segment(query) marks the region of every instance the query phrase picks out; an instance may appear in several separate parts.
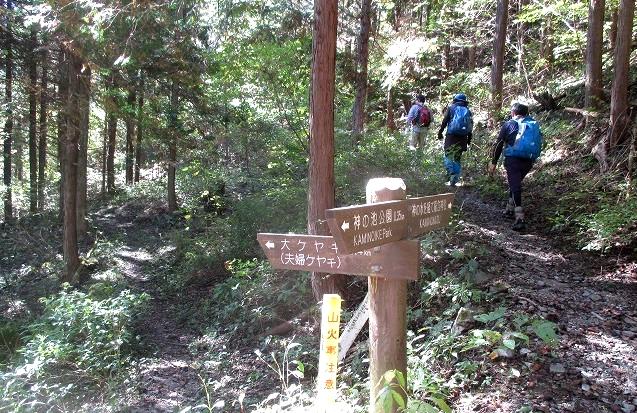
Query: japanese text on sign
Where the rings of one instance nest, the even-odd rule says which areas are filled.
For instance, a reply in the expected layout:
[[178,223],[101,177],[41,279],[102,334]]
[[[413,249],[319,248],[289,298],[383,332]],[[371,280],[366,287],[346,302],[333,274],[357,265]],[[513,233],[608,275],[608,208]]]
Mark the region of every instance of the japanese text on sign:
[[340,325],[341,303],[341,299],[339,295],[335,294],[325,294],[323,298],[321,324],[321,335],[318,380],[318,395],[317,404],[320,412],[331,412],[336,399],[338,356],[338,346]]

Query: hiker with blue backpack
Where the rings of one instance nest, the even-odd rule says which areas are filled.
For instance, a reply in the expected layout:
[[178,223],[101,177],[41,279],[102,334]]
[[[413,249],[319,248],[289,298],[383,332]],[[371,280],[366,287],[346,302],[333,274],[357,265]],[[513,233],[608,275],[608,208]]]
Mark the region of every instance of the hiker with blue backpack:
[[419,94],[409,111],[407,117],[407,124],[411,126],[411,130],[409,142],[409,147],[411,150],[422,149],[425,141],[429,126],[433,119],[432,113],[428,107],[424,105],[425,99],[424,95]]
[[466,151],[471,141],[472,136],[473,124],[472,114],[468,107],[467,99],[465,93],[459,93],[454,95],[452,103],[447,109],[438,132],[438,139],[443,140],[443,132],[446,127],[446,135],[444,141],[444,165],[447,173],[448,181],[447,185],[454,186],[458,185],[462,173],[461,159],[462,153]]
[[539,156],[542,148],[542,136],[539,125],[529,114],[528,106],[517,102],[512,105],[511,112],[512,119],[503,124],[491,152],[491,160],[488,170],[490,174],[494,173],[501,154],[504,153],[504,165],[509,186],[509,198],[504,213],[505,217],[515,219],[512,229],[516,231],[522,231],[526,229],[524,212],[522,206],[522,181],[532,168],[535,161]]

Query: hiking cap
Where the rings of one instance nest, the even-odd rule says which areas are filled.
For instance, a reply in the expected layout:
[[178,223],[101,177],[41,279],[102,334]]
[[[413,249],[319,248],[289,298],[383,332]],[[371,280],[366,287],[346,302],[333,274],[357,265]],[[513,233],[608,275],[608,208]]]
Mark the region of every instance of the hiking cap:
[[466,95],[463,93],[459,93],[455,95],[454,94],[453,101],[459,101],[466,102],[467,100]]

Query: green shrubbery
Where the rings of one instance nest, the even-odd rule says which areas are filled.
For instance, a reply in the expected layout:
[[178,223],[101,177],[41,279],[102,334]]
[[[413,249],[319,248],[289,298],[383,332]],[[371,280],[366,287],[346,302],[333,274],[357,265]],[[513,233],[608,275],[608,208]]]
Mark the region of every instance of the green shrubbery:
[[[108,284],[94,284],[88,293],[71,289],[67,286],[58,294],[41,300],[44,307],[43,315],[26,327],[25,345],[18,352],[20,356],[0,378],[2,407],[18,411],[40,405],[46,410],[55,410],[65,403],[64,399],[74,387],[103,382],[121,373],[127,366],[137,339],[133,332],[133,322],[139,315],[148,298],[147,294],[135,294],[127,290],[117,292]],[[86,393],[90,393],[90,389],[85,389]]]

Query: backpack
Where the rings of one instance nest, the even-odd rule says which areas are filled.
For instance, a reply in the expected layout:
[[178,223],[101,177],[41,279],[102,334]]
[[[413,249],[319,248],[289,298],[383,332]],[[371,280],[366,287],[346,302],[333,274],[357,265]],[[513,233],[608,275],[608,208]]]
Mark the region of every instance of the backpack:
[[472,114],[466,106],[457,105],[454,109],[453,116],[447,127],[447,134],[455,135],[459,135],[466,136],[472,132],[473,124]]
[[433,120],[433,116],[430,109],[427,106],[423,105],[419,110],[416,115],[412,122],[415,125],[421,127],[429,127]]
[[524,119],[518,120],[516,119],[519,128],[513,145],[509,145],[505,148],[504,153],[505,156],[515,157],[527,159],[536,160],[540,155],[542,147],[542,135],[538,123],[530,117],[525,117]]

